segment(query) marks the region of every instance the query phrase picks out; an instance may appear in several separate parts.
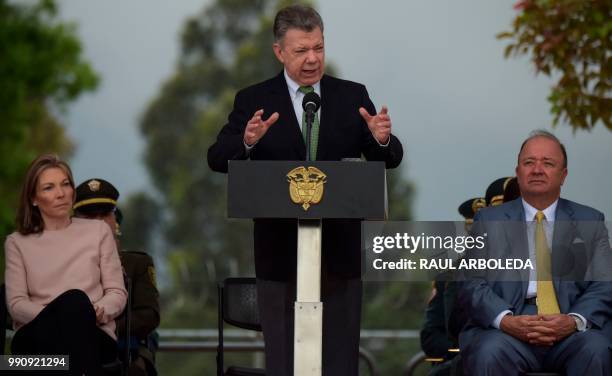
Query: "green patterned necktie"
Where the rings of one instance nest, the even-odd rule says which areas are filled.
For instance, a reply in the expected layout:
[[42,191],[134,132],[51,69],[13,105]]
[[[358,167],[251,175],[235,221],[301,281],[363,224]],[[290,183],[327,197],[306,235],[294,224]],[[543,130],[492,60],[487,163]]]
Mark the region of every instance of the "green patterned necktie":
[[[311,130],[310,155],[310,160],[316,160],[316,156],[318,143],[319,129],[319,120],[318,113],[315,113],[313,122]],[[302,115],[302,129],[303,137],[306,143],[307,132],[306,119],[306,112],[304,111]],[[311,86],[300,86],[299,91],[304,94],[306,94],[314,91],[314,88]]]

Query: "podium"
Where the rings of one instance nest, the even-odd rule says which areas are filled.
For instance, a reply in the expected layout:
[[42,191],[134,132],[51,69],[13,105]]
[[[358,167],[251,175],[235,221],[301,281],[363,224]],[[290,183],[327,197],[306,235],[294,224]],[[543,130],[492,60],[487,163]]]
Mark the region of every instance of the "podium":
[[321,284],[321,240],[323,219],[354,219],[385,220],[387,211],[386,175],[384,162],[341,161],[229,161],[228,178],[228,218],[264,218],[297,219],[297,270],[294,335],[294,376],[320,376],[322,371],[322,338],[323,306],[320,298]]

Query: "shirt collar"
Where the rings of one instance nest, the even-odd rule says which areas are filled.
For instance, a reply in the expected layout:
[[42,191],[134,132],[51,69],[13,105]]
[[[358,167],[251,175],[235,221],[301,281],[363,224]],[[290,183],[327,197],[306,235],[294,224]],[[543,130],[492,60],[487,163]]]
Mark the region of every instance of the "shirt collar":
[[[284,76],[287,83],[290,95],[292,100],[295,100],[298,94],[300,94],[299,90],[300,86],[298,83],[291,79],[286,70],[285,68],[284,72]],[[312,85],[314,89],[315,93],[316,93],[320,96],[321,95],[320,90],[320,81]]]
[[[529,222],[530,221],[534,221],[534,219],[538,210],[525,201],[522,197],[521,199],[525,213],[525,220]],[[555,221],[555,216],[558,203],[558,198],[548,207],[542,211],[544,214],[547,222],[551,222]]]

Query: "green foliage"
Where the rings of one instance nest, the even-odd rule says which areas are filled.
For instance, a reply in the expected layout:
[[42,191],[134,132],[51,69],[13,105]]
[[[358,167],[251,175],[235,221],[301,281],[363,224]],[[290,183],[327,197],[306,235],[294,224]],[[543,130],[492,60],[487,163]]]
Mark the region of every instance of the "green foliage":
[[404,221],[412,219],[412,201],[415,191],[414,186],[411,182],[407,182],[403,177],[402,170],[399,168],[391,170],[387,170],[387,189],[389,204],[389,219],[392,220],[405,220]]
[[156,366],[159,375],[216,375],[215,353],[209,352],[205,353],[197,352],[167,353],[161,352],[156,355]]
[[[362,328],[367,329],[413,329],[419,326],[422,320],[428,297],[431,293],[431,283],[427,282],[420,283],[410,282],[389,282],[368,282],[364,283],[364,292],[363,301],[365,302],[362,321]],[[411,322],[411,326],[406,325]]]
[[[421,328],[428,297],[431,292],[431,283],[425,282],[420,283],[410,282],[392,282],[365,282],[363,299],[364,305],[361,325],[362,329],[413,330]],[[420,350],[419,339],[373,339],[369,340],[363,339],[361,345],[371,351],[376,359],[379,375],[387,375],[398,374],[409,358]]]
[[121,226],[122,235],[121,240],[121,246],[124,250],[145,252],[153,248],[153,235],[156,231],[157,225],[161,220],[161,209],[158,203],[146,193],[142,192],[138,192],[129,196],[125,204],[120,205],[124,216]]
[[50,152],[66,157],[72,152],[73,147],[55,114],[85,91],[93,90],[98,82],[98,78],[88,63],[82,59],[80,42],[75,34],[74,26],[56,21],[57,10],[54,2],[49,0],[28,6],[15,4],[6,0],[0,0],[0,182],[0,195],[2,202],[0,209],[0,240],[13,230],[19,192],[25,171],[30,161],[40,154]]
[[506,48],[504,56],[529,54],[537,71],[553,77],[559,77],[548,98],[551,105],[551,112],[554,116],[553,125],[557,124],[560,119],[569,123],[574,129],[591,129],[600,121],[612,131],[612,99],[609,94],[612,87],[612,56],[610,52],[612,45],[612,2],[604,0],[521,0],[515,6],[519,13],[514,21],[512,30],[496,35],[500,39],[510,39],[511,43]]
[[[420,351],[420,346],[419,339],[388,339],[384,340],[378,339],[362,340],[360,345],[369,350],[375,359],[377,366],[377,375],[403,375],[402,371],[411,357]],[[418,366],[413,376],[427,376],[430,367],[428,363]],[[362,363],[360,366],[360,375],[371,375],[366,370]]]

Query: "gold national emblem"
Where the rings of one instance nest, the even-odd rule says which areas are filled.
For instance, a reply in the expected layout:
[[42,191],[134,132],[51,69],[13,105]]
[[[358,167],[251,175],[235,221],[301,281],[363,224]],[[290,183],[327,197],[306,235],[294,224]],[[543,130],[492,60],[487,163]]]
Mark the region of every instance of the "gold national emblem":
[[93,179],[94,180],[90,180],[87,184],[91,192],[97,192],[100,188],[100,181]]
[[323,194],[327,176],[322,171],[317,168],[312,166],[307,168],[300,166],[290,171],[287,175],[289,186],[290,197],[293,203],[300,204],[306,212],[312,204],[317,204],[321,201]]

